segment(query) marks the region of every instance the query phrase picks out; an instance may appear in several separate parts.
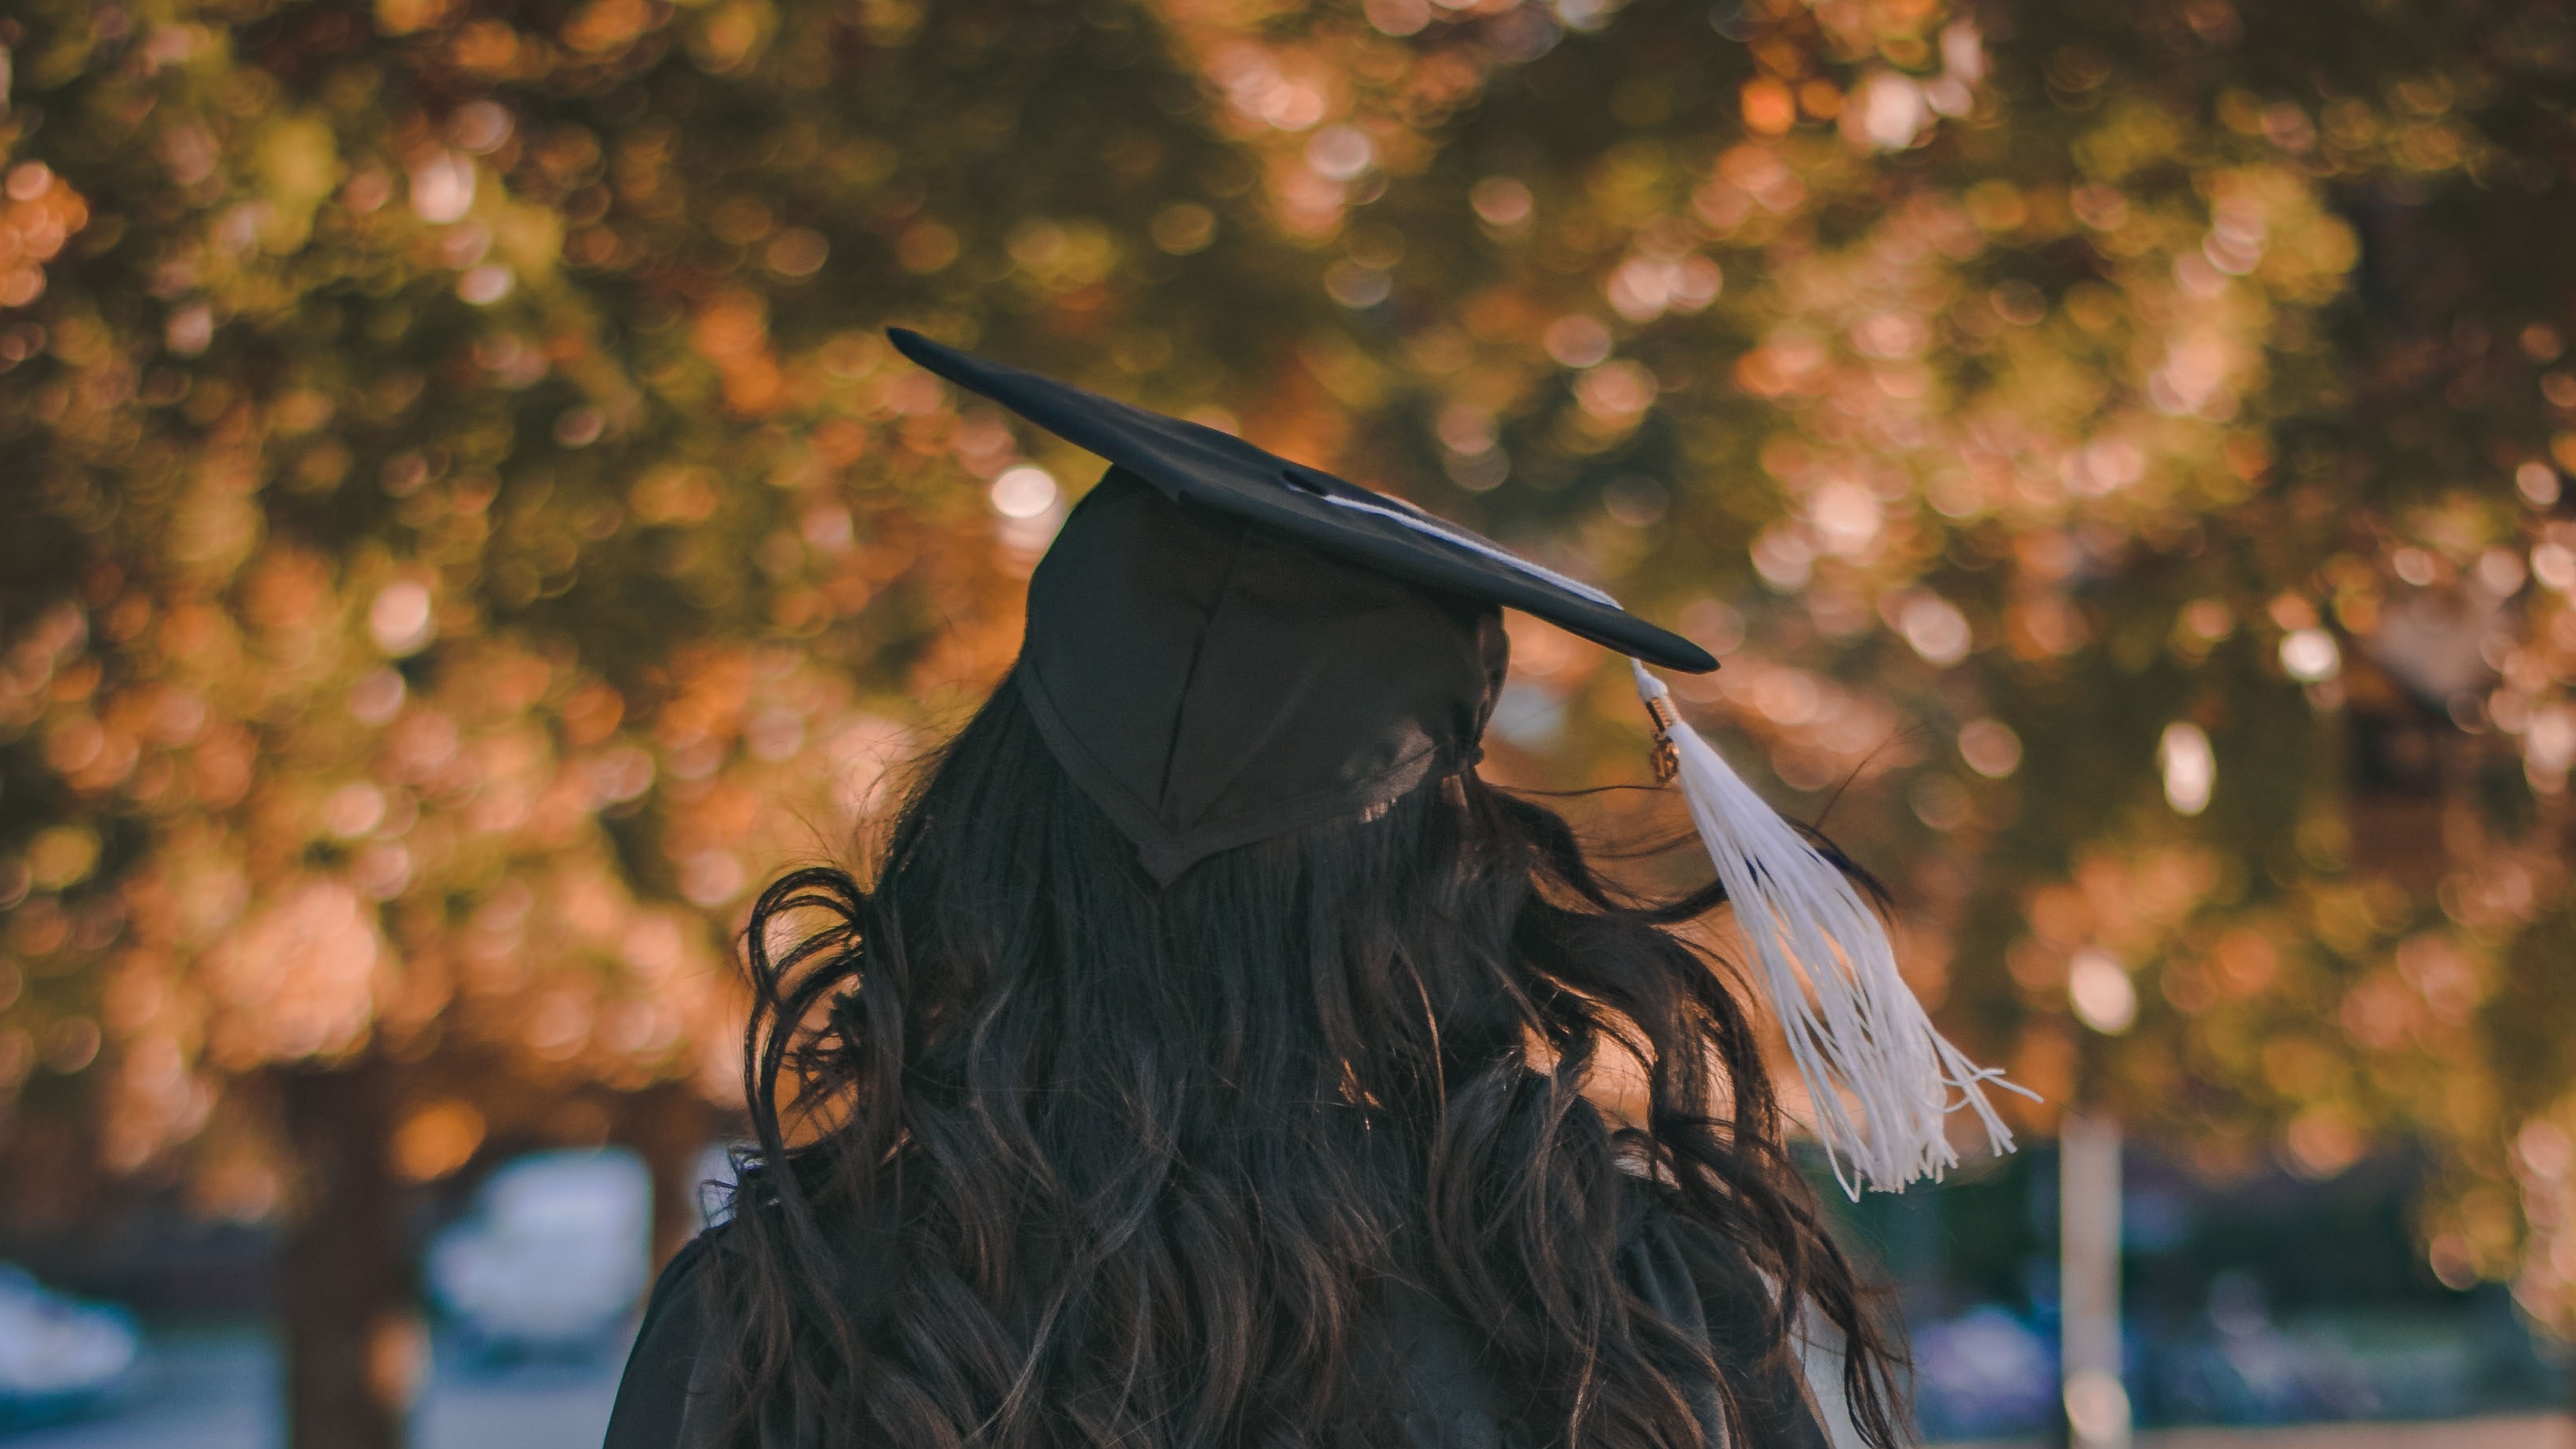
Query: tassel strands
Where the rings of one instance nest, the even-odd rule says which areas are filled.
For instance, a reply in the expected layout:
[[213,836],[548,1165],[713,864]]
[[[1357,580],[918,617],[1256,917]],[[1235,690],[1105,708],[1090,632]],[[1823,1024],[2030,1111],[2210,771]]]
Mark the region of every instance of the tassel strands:
[[1899,974],[1885,926],[1849,878],[1753,791],[1675,708],[1664,683],[1633,663],[1640,696],[1658,728],[1657,774],[1678,781],[1699,834],[1709,851],[1814,1106],[1814,1126],[1844,1191],[1856,1201],[1864,1187],[1895,1192],[1920,1176],[1937,1180],[1958,1160],[1944,1130],[1947,1115],[1964,1107],[1975,1112],[1994,1153],[2011,1151],[2013,1136],[1985,1097],[1986,1083],[2031,1097],[1996,1069],[1980,1068],[1940,1035]]
[[[1637,688],[1656,730],[1655,768],[1659,780],[1678,783],[1723,884],[1814,1107],[1816,1130],[1842,1189],[1856,1201],[1864,1187],[1897,1192],[1919,1177],[1937,1180],[1958,1160],[1944,1130],[1948,1114],[1966,1107],[1975,1113],[1995,1154],[2012,1151],[2013,1136],[1984,1096],[1987,1084],[2038,1100],[1996,1069],[1979,1068],[1939,1034],[1899,973],[1884,925],[1847,876],[1755,793],[1681,716],[1665,685],[1632,657]],[[1341,508],[1374,515],[1596,602],[1618,608],[1613,597],[1395,500],[1375,501],[1336,494],[1326,500]]]

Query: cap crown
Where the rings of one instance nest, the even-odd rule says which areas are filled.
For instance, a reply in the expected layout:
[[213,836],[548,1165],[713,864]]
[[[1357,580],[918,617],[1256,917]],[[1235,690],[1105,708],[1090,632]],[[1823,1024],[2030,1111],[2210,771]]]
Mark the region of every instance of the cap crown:
[[1497,608],[1341,562],[1276,531],[1164,493],[1131,472],[1115,468],[1074,509],[1030,581],[1026,641],[1013,677],[1054,757],[1135,845],[1147,870],[1165,884],[1210,853],[1386,804],[1425,781],[1470,766],[1505,673],[1508,647]]

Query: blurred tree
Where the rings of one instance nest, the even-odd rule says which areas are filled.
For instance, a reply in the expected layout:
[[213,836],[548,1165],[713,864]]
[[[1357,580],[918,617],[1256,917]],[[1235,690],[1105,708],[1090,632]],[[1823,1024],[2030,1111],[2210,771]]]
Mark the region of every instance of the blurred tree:
[[5,213],[0,211],[0,413],[13,517],[0,570],[1,896],[0,1061],[20,1206],[75,1207],[87,1172],[173,1176],[211,1213],[285,1217],[290,1397],[297,1444],[394,1443],[421,1345],[400,1217],[406,1184],[447,1177],[500,1146],[623,1138],[663,1169],[664,1246],[686,1229],[693,1133],[731,1092],[740,1031],[724,940],[738,902],[787,856],[835,850],[915,739],[996,676],[1014,645],[1016,583],[1065,506],[1004,426],[890,360],[876,329],[900,318],[1134,390],[1129,373],[1182,379],[1168,406],[1203,406],[1230,376],[1263,376],[1301,301],[1272,278],[1294,272],[1238,204],[1237,162],[1190,119],[1199,95],[1135,12],[965,3],[940,9],[590,4],[481,12],[450,4],[188,6],[39,0],[0,23],[9,68]]
[[[1938,0],[956,3],[181,4],[30,0],[0,22],[0,407],[14,524],[0,534],[0,1056],[17,1193],[69,1203],[92,1171],[179,1177],[208,1210],[297,1221],[299,1251],[505,1142],[629,1139],[672,1172],[731,1073],[730,913],[779,859],[836,845],[899,761],[1008,659],[1015,590],[1083,464],[890,360],[874,329],[897,320],[1245,431],[1463,515],[1677,620],[1730,659],[1687,699],[1910,896],[1915,979],[1961,1037],[2058,1101],[2099,1100],[2227,1172],[2270,1157],[2321,1176],[2401,1132],[2442,1144],[2455,1173],[2425,1228],[2444,1281],[2511,1275],[2535,1316],[2565,1325],[2575,1271],[2576,1063],[2567,1058],[2565,778],[2576,753],[2576,530],[2561,499],[2576,453],[2565,89],[2576,25],[2563,5],[1938,4]],[[390,1443],[415,1332],[392,1233],[344,1296],[294,1300],[299,1442]],[[1560,780],[1636,777],[1640,721],[1596,651],[1519,622],[1508,742]]]
[[[2121,5],[1735,4],[1459,8],[1383,0],[1290,37],[1196,36],[1271,172],[1290,229],[1327,233],[1325,284],[1352,313],[1347,345],[1308,362],[1372,426],[1355,456],[1678,619],[1731,659],[1691,702],[1765,747],[1775,781],[1911,887],[1917,981],[1962,1032],[2052,1099],[2117,1108],[2223,1173],[2267,1160],[2328,1176],[2396,1133],[2442,1143],[2455,1176],[2426,1220],[2431,1269],[2452,1284],[2505,1275],[2542,1322],[2570,1324],[2571,1105],[2565,967],[2565,778],[2576,749],[2576,532],[2561,497],[2576,456],[2576,378],[2561,367],[2572,312],[2563,87],[2576,47],[2565,7]],[[1521,653],[1535,737],[1574,767],[1629,773],[1633,707],[1596,652],[1554,641]],[[1331,77],[1311,131],[1288,135],[1266,108],[1302,78]]]

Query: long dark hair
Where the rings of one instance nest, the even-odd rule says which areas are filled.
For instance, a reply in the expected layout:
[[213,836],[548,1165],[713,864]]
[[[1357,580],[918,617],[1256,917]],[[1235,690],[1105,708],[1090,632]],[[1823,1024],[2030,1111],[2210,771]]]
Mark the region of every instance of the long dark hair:
[[[800,1442],[933,1449],[1361,1444],[1376,1439],[1355,1382],[1354,1333],[1388,1281],[1422,1285],[1489,1345],[1485,1366],[1517,1396],[1519,1442],[1555,1446],[1698,1446],[1693,1385],[1728,1387],[1707,1354],[1624,1284],[1616,1259],[1623,1200],[1643,1175],[1679,1218],[1719,1234],[1779,1291],[1841,1334],[1849,1410],[1872,1444],[1895,1442],[1892,1344],[1792,1162],[1755,1031],[1713,962],[1671,930],[1723,904],[1715,886],[1661,904],[1633,898],[1600,876],[1559,814],[1465,774],[1431,782],[1381,812],[1222,852],[1162,888],[1050,755],[1008,684],[926,765],[875,854],[872,887],[839,868],[794,872],[759,898],[746,939],[754,1001],[745,1082],[756,1137],[716,1272],[742,1435],[765,1419]],[[1641,1126],[1614,1128],[1583,1095],[1586,1078],[1618,1051],[1643,1064],[1651,1105]],[[1765,1305],[1774,1340],[1789,1354],[1790,1311]]]

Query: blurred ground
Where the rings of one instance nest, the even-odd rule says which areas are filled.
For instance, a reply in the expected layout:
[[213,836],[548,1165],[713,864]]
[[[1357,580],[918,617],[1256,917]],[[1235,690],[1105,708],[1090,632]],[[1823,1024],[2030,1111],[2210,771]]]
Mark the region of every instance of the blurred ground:
[[2576,1444],[2576,1421],[2554,1414],[2475,1420],[2425,1425],[2340,1424],[2257,1430],[2182,1430],[2142,1435],[2139,1442],[2146,1449],[2254,1449],[2408,1449],[2563,1449]]
[[[253,1329],[155,1336],[148,1366],[119,1409],[75,1422],[0,1434],[8,1449],[271,1449],[284,1441],[278,1408],[278,1367],[270,1341]],[[495,1371],[439,1370],[421,1406],[414,1449],[563,1449],[600,1442],[622,1362],[621,1354],[579,1364],[527,1366]]]
[[[78,1422],[0,1433],[6,1449],[272,1449],[284,1439],[275,1408],[277,1367],[268,1340],[253,1330],[224,1330],[155,1337],[151,1364],[119,1412]],[[525,1366],[495,1371],[441,1370],[421,1406],[415,1449],[565,1449],[598,1443],[613,1399],[619,1358],[611,1355],[586,1364]],[[2139,1449],[2576,1449],[2576,1421],[2552,1413],[2419,1424],[2333,1424],[2295,1427],[2167,1430],[2139,1435]],[[1958,1445],[1958,1449],[2036,1449],[2037,1440],[2001,1440]]]
[[[2186,1429],[2146,1432],[2136,1438],[2137,1449],[2568,1449],[2576,1444],[2576,1420],[2552,1414],[2413,1424],[2339,1424],[2261,1428]],[[1945,1449],[2028,1449],[2038,1441],[2016,1440],[1951,1444]]]

